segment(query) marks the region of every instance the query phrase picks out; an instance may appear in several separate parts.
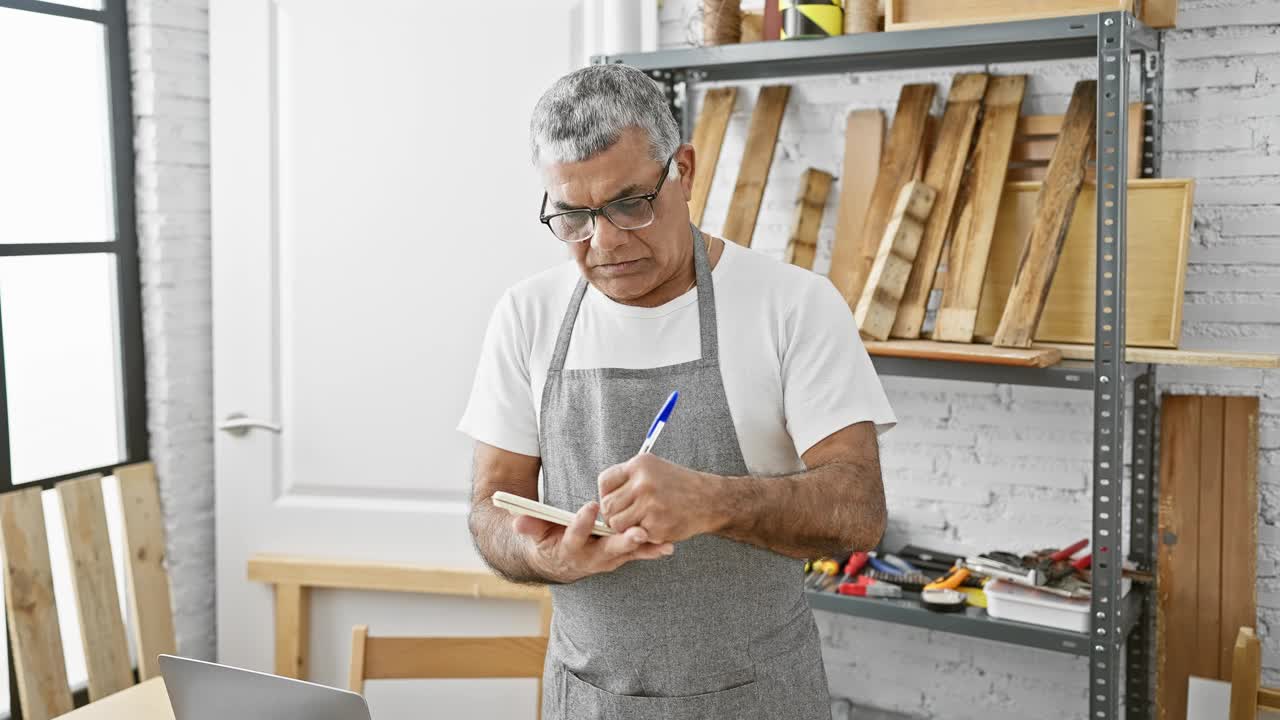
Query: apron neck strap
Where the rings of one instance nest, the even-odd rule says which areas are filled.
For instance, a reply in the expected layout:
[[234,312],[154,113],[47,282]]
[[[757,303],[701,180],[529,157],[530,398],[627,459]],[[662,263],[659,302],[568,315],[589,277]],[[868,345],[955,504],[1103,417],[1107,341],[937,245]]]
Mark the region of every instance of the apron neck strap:
[[[703,360],[718,360],[718,340],[715,302],[710,263],[704,237],[697,227],[690,223],[693,241],[695,278],[698,291],[697,295],[699,316],[701,356]],[[577,315],[589,284],[585,277],[580,277],[565,312],[559,331],[549,370],[555,373],[563,369]]]

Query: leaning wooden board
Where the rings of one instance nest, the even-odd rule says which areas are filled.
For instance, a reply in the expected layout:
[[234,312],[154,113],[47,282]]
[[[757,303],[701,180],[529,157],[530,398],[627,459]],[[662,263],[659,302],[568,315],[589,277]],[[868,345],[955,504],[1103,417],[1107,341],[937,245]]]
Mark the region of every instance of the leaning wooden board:
[[1010,366],[1043,368],[1057,364],[1062,358],[1061,352],[1053,348],[998,348],[977,343],[965,344],[947,343],[928,340],[895,340],[881,341],[867,340],[864,344],[870,355],[879,356],[978,363]]
[[1087,80],[1076,83],[1064,120],[1062,129],[1036,202],[1035,219],[1021,252],[1007,300],[993,340],[993,346],[1030,348],[1056,270],[1071,218],[1084,178],[1086,163],[1093,145],[1096,107],[1097,81]]
[[880,165],[884,130],[884,114],[879,110],[854,110],[847,116],[844,155],[840,180],[841,188],[830,268],[827,274],[835,287],[840,288],[850,283],[856,273],[856,259],[860,253],[863,226]]
[[967,0],[963,2],[952,0],[885,0],[885,31],[896,31],[1060,17],[1105,12],[1131,10],[1131,0]]
[[722,233],[725,238],[750,247],[777,141],[778,134],[789,95],[790,86],[780,85],[761,88],[753,113],[735,187]]
[[[1179,343],[1192,210],[1193,179],[1142,179],[1129,181],[1127,246],[1131,267],[1142,272],[1126,272],[1126,334],[1128,346],[1176,348]],[[1035,337],[1038,342],[1090,343],[1094,341],[1096,188],[1086,185],[1080,194]],[[987,342],[994,335],[1012,280],[1020,248],[1034,220],[1034,208],[1040,183],[1019,182],[1006,184],[997,220],[977,314],[974,337]]]
[[856,307],[899,194],[903,186],[912,179],[918,164],[926,131],[927,118],[935,90],[934,84],[907,84],[902,87],[891,129],[862,228],[858,249],[845,281],[837,286],[851,308]]
[[919,338],[936,272],[951,222],[953,208],[969,156],[980,107],[990,78],[986,73],[963,73],[955,76],[947,100],[946,106],[924,176],[924,183],[938,193],[924,226],[923,235],[894,319],[891,333],[893,337]]
[[1192,675],[1222,680],[1231,679],[1230,654],[1238,629],[1256,623],[1256,598],[1258,418],[1258,398],[1166,395],[1163,399],[1161,441],[1161,491],[1159,500],[1157,614],[1157,717],[1172,720],[1185,718],[1188,677]]
[[925,184],[912,180],[902,189],[890,221],[854,312],[855,323],[863,337],[878,340],[888,339],[896,315],[924,233],[925,223],[935,202],[937,193]]
[[695,124],[692,141],[695,151],[695,171],[689,203],[690,218],[694,225],[701,225],[706,204],[729,121],[736,101],[737,87],[724,87],[709,89],[703,97],[702,106]]
[[812,269],[817,247],[818,234],[833,178],[828,172],[809,167],[802,175],[791,231],[786,251],[785,262],[808,269]]
[[979,300],[986,270],[1018,114],[1025,94],[1026,75],[993,77],[988,84],[983,101],[983,117],[968,172],[956,200],[945,277],[934,284],[941,285],[941,296],[933,334],[934,339],[953,342],[972,342]]

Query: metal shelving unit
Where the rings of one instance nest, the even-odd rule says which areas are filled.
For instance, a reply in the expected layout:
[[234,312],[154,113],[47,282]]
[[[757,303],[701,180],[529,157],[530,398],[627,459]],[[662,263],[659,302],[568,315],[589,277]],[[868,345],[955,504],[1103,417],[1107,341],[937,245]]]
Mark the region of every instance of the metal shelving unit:
[[977,609],[954,615],[935,614],[908,603],[808,593],[810,604],[817,609],[1089,657],[1089,719],[1119,719],[1123,703],[1128,720],[1151,717],[1150,659],[1151,591],[1136,582],[1127,596],[1121,596],[1121,552],[1126,436],[1126,390],[1133,384],[1133,425],[1129,557],[1144,571],[1153,572],[1155,367],[1124,362],[1127,157],[1125,123],[1130,77],[1129,59],[1136,53],[1145,118],[1141,176],[1154,178],[1160,174],[1161,36],[1124,11],[1099,14],[903,32],[873,33],[794,42],[766,42],[596,57],[595,63],[626,63],[646,71],[667,88],[669,101],[688,138],[692,134],[691,87],[697,82],[745,80],[930,67],[1091,57],[1097,58],[1097,183],[1095,358],[1092,362],[1066,362],[1044,369],[1011,368],[969,363],[876,357],[877,370],[885,374],[1076,388],[1094,393],[1092,515],[1093,589],[1090,632],[1082,634],[994,619]]

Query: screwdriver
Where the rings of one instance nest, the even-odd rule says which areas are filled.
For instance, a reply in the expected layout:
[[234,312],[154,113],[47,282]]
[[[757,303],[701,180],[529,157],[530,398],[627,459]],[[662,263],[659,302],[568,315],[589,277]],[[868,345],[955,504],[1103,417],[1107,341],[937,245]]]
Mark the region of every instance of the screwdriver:
[[869,557],[868,553],[864,552],[854,552],[850,556],[844,567],[844,574],[840,581],[836,584],[837,588],[841,585],[848,581],[850,577],[856,576],[867,564]]
[[834,559],[824,558],[814,564],[814,579],[808,584],[808,588],[817,589],[829,578],[835,576],[839,569],[839,566]]

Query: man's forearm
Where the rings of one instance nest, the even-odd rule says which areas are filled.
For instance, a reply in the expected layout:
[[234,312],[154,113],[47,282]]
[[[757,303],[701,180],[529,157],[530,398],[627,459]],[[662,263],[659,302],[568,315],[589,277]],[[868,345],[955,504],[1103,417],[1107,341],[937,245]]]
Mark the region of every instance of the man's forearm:
[[886,514],[878,458],[832,462],[802,473],[778,477],[711,477],[710,481],[720,486],[717,494],[721,499],[717,534],[798,558],[818,557],[871,548],[877,544],[885,528]]
[[510,513],[493,505],[492,500],[486,497],[474,501],[469,516],[469,526],[475,547],[487,563],[497,574],[512,582],[532,584],[550,584],[554,581],[547,578],[533,565],[528,541],[513,530]]

